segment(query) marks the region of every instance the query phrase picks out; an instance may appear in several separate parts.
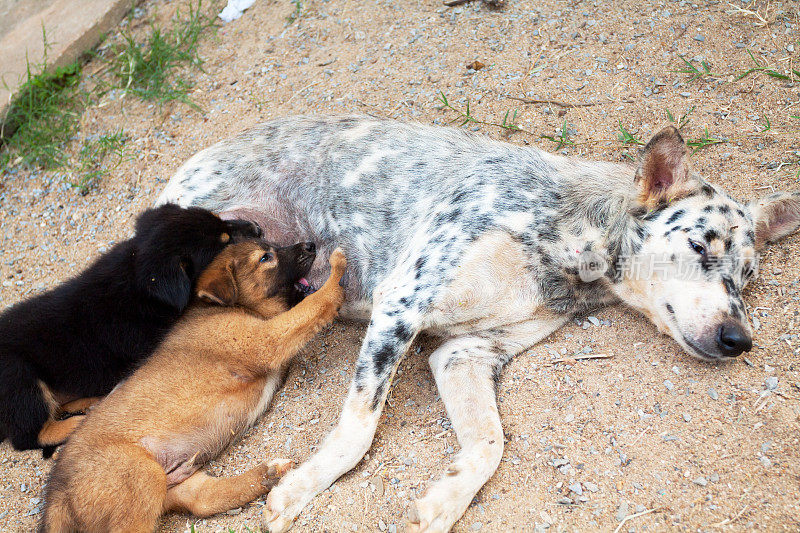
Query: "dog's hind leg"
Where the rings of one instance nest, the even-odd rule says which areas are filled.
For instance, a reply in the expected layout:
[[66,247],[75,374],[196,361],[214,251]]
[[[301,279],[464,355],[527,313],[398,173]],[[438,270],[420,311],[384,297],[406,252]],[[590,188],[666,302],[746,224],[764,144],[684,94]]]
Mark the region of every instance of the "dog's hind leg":
[[291,460],[277,459],[260,465],[237,476],[216,478],[199,471],[177,485],[168,489],[163,511],[187,511],[198,517],[205,517],[240,507],[268,492],[291,467]]
[[409,513],[408,532],[447,532],[462,515],[475,495],[497,469],[503,453],[504,437],[496,402],[494,376],[498,362],[497,354],[491,352],[491,340],[474,337],[463,337],[448,341],[431,355],[430,362],[438,389],[457,436],[461,450],[442,478],[431,486],[424,497],[412,504]]
[[75,414],[84,414],[92,408],[97,403],[103,398],[101,397],[88,397],[84,398],[80,398],[66,403],[59,407],[60,412],[74,415]]

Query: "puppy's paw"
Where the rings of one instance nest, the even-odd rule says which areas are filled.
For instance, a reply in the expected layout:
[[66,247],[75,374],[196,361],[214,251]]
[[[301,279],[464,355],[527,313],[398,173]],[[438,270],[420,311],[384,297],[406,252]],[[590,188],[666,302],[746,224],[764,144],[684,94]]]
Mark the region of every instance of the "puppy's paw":
[[293,467],[293,462],[288,459],[278,459],[274,459],[262,465],[263,472],[261,484],[270,489],[275,486],[282,476],[286,474]]
[[331,273],[331,277],[335,278],[338,281],[343,275],[345,271],[347,265],[347,261],[344,253],[341,248],[337,247],[332,253],[329,259],[332,268]]

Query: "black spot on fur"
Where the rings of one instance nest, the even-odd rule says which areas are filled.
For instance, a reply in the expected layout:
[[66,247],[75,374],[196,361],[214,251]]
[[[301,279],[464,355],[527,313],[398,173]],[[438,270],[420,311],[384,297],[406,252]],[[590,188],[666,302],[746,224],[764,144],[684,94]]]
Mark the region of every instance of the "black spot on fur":
[[707,243],[711,243],[714,240],[719,238],[719,234],[714,230],[710,229],[705,232],[704,237]]
[[666,220],[665,224],[672,224],[679,220],[685,214],[685,210],[681,209],[680,209],[676,211]]

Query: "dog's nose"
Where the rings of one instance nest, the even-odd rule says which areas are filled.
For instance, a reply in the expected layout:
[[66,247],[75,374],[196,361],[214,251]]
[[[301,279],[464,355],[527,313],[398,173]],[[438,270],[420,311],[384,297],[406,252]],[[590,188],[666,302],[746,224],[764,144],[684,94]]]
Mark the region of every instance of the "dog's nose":
[[720,352],[727,357],[735,357],[744,352],[749,352],[752,347],[752,340],[742,326],[737,323],[730,322],[724,324],[719,328],[717,342]]
[[315,253],[316,251],[316,246],[314,242],[305,242],[303,243],[302,244],[302,248],[304,252],[311,253]]

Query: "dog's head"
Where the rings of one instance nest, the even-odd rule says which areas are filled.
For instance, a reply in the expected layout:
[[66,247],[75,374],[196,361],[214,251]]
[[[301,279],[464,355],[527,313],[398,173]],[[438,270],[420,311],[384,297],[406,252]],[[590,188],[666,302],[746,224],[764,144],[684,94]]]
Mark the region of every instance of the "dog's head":
[[230,244],[246,238],[260,237],[261,229],[251,222],[236,220],[224,221],[210,211],[196,207],[183,208],[171,203],[144,211],[137,219],[133,238],[135,274],[137,284],[152,298],[173,309],[181,311],[187,306],[190,299],[193,285],[200,274],[223,249]]
[[628,248],[633,252],[620,259],[623,280],[619,294],[628,303],[644,312],[663,332],[669,334],[689,353],[706,361],[738,356],[752,348],[752,333],[741,291],[758,271],[758,252],[763,246],[796,231],[800,225],[800,193],[776,193],[747,204],[738,201],[691,172],[687,147],[677,129],[668,127],[653,137],[644,149],[635,179],[638,197],[634,202],[633,213],[640,230]]
[[256,312],[262,316],[272,316],[290,308],[299,302],[305,296],[304,277],[310,269],[316,256],[316,249],[313,242],[305,242],[286,247],[278,248],[259,240],[250,240],[229,247],[221,253],[201,275],[198,281],[196,293],[203,302],[226,306],[239,306]]

